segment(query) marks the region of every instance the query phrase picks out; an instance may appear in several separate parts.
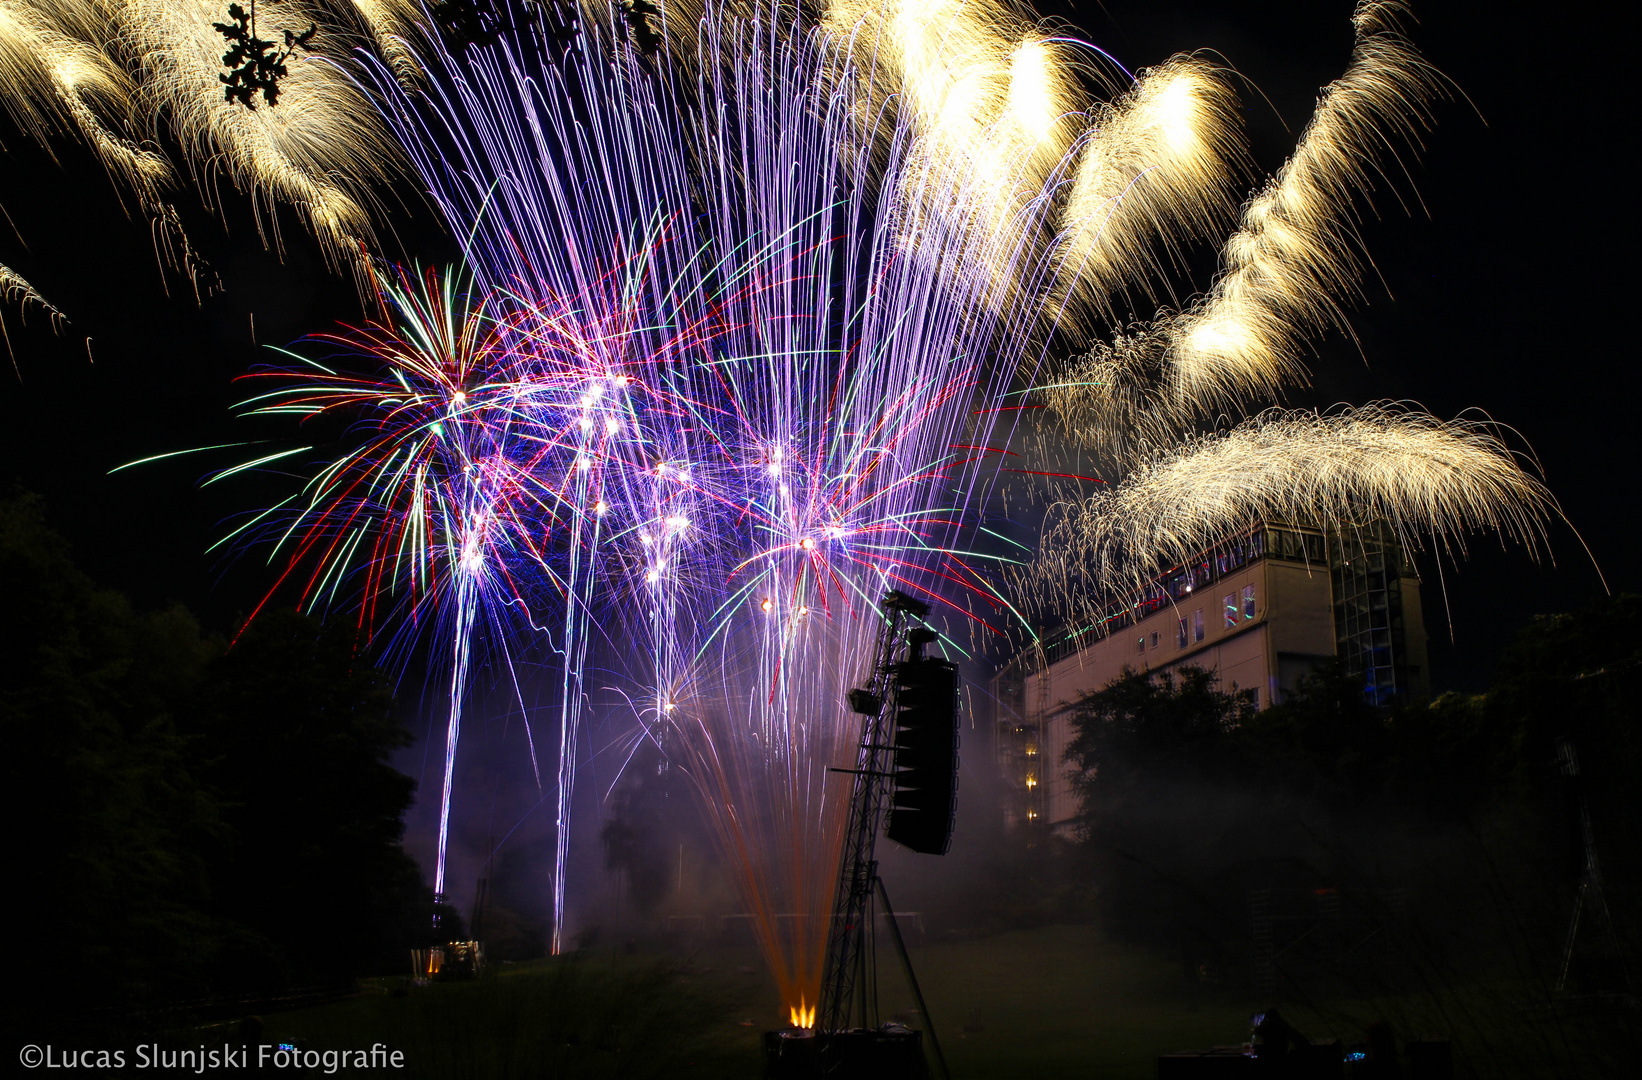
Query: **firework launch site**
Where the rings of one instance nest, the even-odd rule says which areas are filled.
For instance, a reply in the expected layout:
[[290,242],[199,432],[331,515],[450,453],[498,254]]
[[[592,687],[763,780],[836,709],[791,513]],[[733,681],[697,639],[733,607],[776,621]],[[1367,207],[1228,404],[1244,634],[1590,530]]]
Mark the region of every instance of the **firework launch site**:
[[[1052,925],[911,948],[952,1075],[989,1078],[1044,1076],[1155,1077],[1161,1055],[1246,1042],[1253,1013],[1278,1003],[1295,1028],[1320,1040],[1342,1032],[1342,1055],[1366,1052],[1370,1031],[1389,1016],[1416,1038],[1451,1032],[1453,1014],[1467,1016],[1467,1031],[1456,1051],[1457,1075],[1539,1076],[1554,1068],[1591,1076],[1623,1075],[1624,1046],[1613,1040],[1622,1019],[1602,1010],[1555,1011],[1517,1007],[1539,988],[1488,979],[1451,987],[1439,1000],[1414,989],[1363,995],[1256,996],[1234,985],[1199,983],[1165,950],[1113,943],[1095,925]],[[507,965],[479,983],[435,984],[396,998],[396,979],[367,980],[355,1000],[319,1008],[267,1015],[265,1038],[307,1047],[352,1046],[376,1038],[405,1049],[412,1074],[475,1075],[754,1077],[763,1075],[762,1025],[755,1019],[781,1007],[754,947],[718,947],[689,952],[597,946],[566,957]],[[918,1028],[909,997],[883,987],[885,1014]]]
[[492,1077],[1003,1078],[1007,1077],[1594,1078],[1628,1075],[1642,1032],[1642,555],[1634,522],[1635,345],[1623,314],[1636,223],[1613,132],[1629,129],[1634,80],[1603,60],[1625,27],[1477,0],[1101,0],[71,0],[0,0],[0,461],[0,668],[17,1001],[6,1017],[23,1068]]

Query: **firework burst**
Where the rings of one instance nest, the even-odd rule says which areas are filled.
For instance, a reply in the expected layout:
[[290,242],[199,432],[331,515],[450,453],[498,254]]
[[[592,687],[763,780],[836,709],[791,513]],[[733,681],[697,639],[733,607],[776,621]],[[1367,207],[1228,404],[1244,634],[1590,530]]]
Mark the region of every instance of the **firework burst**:
[[[380,217],[375,191],[402,172],[403,159],[341,60],[362,43],[372,43],[402,80],[414,81],[419,70],[420,8],[403,0],[361,0],[344,6],[290,2],[266,6],[258,12],[258,32],[273,38],[318,24],[311,58],[288,65],[279,106],[248,109],[225,98],[222,83],[224,40],[212,25],[226,17],[226,6],[189,0],[0,0],[0,103],[22,130],[48,149],[65,134],[85,142],[151,225],[161,264],[186,273],[197,292],[207,269],[184,233],[170,194],[184,175],[195,180],[206,207],[216,206],[222,180],[250,195],[264,242],[279,247],[276,205],[290,206],[315,237],[332,267],[352,270],[367,290],[373,216]],[[162,147],[168,143],[182,150],[180,167]]]
[[550,568],[547,547],[560,498],[545,463],[555,450],[550,439],[535,437],[545,401],[557,402],[555,382],[541,364],[524,364],[509,347],[510,329],[491,318],[492,299],[468,293],[454,276],[400,274],[381,278],[380,298],[391,320],[314,339],[350,362],[368,359],[379,368],[369,375],[348,375],[311,359],[258,372],[248,378],[280,384],[246,403],[249,415],[295,415],[310,423],[337,415],[347,420],[357,446],[320,469],[299,500],[248,522],[237,535],[266,537],[283,569],[268,599],[294,589],[299,604],[310,609],[350,608],[366,633],[390,627],[407,638],[428,624],[448,645],[452,671],[434,891],[442,893],[454,766],[477,623],[488,623],[504,657],[521,618],[527,626],[538,603],[535,578],[518,573],[518,566]]
[[1114,485],[1052,519],[1040,563],[1021,579],[1057,607],[1088,605],[1254,516],[1297,515],[1341,523],[1367,514],[1451,538],[1479,525],[1531,540],[1554,505],[1489,429],[1386,406],[1326,415],[1267,413],[1218,434],[1194,427],[1209,410],[1251,403],[1298,378],[1297,344],[1338,321],[1357,269],[1346,220],[1385,136],[1416,132],[1437,82],[1391,22],[1400,5],[1374,0],[1360,7],[1354,67],[1329,91],[1289,165],[1244,208],[1216,285],[1204,299],[1105,343],[1045,381],[1043,356],[1108,324],[1116,292],[1159,282],[1181,244],[1234,221],[1233,183],[1245,167],[1226,73],[1180,56],[1129,80],[1107,105],[1085,101],[1069,67],[1081,53],[986,5],[830,5],[814,26],[783,6],[705,9],[690,34],[663,18],[661,53],[646,56],[631,12],[589,7],[566,36],[515,24],[458,56],[430,44],[425,88],[410,89],[393,58],[364,60],[367,94],[453,233],[463,238],[471,291],[403,277],[383,289],[397,321],[331,339],[383,368],[356,381],[324,367],[257,403],[260,411],[354,415],[360,449],[322,468],[278,536],[287,581],[309,604],[357,604],[362,625],[436,626],[452,670],[438,874],[440,888],[462,709],[476,635],[546,650],[556,658],[557,796],[553,948],[561,946],[572,787],[595,678],[631,701],[632,739],[653,739],[691,774],[789,1008],[801,1016],[815,1003],[845,807],[825,770],[846,759],[855,734],[842,694],[859,676],[878,619],[872,599],[890,586],[924,594],[976,627],[1010,612],[972,542],[1028,379],[1070,430],[1111,462]]
[[997,320],[996,279],[960,268],[1008,261],[988,248],[1013,239],[875,193],[907,190],[937,206],[960,199],[971,178],[926,154],[912,124],[889,132],[883,155],[853,153],[861,97],[829,76],[848,57],[777,24],[708,19],[699,44],[702,64],[661,77],[607,25],[584,20],[582,50],[523,35],[440,60],[428,99],[400,95],[392,121],[439,207],[469,237],[468,260],[499,304],[518,363],[531,364],[530,330],[573,321],[588,352],[577,392],[538,414],[536,439],[555,448],[536,468],[578,481],[557,488],[568,529],[552,646],[564,659],[558,723],[561,735],[559,896],[577,737],[593,672],[601,672],[632,702],[636,737],[656,739],[694,778],[788,1004],[815,1002],[844,806],[824,770],[846,758],[855,732],[842,703],[877,625],[873,598],[890,585],[927,593],[967,613],[996,605],[960,541],[985,486],[976,482],[1014,362],[992,363],[992,350],[1017,355],[1031,326]]

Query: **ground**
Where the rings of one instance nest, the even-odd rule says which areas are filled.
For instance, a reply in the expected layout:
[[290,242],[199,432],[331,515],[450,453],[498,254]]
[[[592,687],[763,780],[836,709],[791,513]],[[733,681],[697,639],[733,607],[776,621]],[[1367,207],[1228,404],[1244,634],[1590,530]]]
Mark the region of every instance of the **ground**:
[[[328,1006],[268,1016],[264,1041],[293,1042],[310,1049],[367,1047],[379,1040],[406,1051],[407,1076],[470,1077],[507,1076],[755,1078],[761,1074],[760,1034],[781,1020],[776,995],[753,948],[710,947],[662,954],[599,950],[526,964],[495,966],[489,976],[473,983],[406,988],[404,979],[371,980],[360,997]],[[1243,988],[1189,983],[1178,964],[1143,950],[1108,941],[1093,927],[1061,925],[915,948],[913,959],[953,1076],[961,1080],[1069,1076],[1140,1080],[1154,1076],[1159,1053],[1244,1042],[1251,1013],[1273,1002],[1253,1000]],[[1552,1016],[1523,1008],[1506,987],[1485,992],[1451,988],[1435,999],[1281,1001],[1284,1013],[1302,1033],[1357,1041],[1374,1018],[1390,1018],[1399,1037],[1445,1032],[1454,1036],[1459,1076],[1607,1076],[1603,1053],[1574,1050],[1593,1033],[1614,1034],[1613,1018]],[[919,1025],[892,955],[882,955],[879,980],[883,1012]],[[1551,1045],[1559,1046],[1549,1072],[1533,1062]]]

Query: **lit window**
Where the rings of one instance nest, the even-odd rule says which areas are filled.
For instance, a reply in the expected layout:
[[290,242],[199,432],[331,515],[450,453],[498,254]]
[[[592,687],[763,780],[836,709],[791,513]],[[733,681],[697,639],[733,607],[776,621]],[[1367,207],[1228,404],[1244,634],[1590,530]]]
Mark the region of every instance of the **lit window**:
[[1205,622],[1203,609],[1197,609],[1193,611],[1192,620],[1192,636],[1194,642],[1203,642],[1205,634]]
[[1243,619],[1251,619],[1255,618],[1256,604],[1255,586],[1251,584],[1243,588],[1242,597]]
[[1225,628],[1234,628],[1238,625],[1239,613],[1236,593],[1224,595],[1223,602]]
[[1178,620],[1177,637],[1177,647],[1183,649],[1188,645],[1188,639],[1187,620],[1183,617]]
[[1144,653],[1146,645],[1146,641],[1144,637],[1142,637],[1137,640],[1137,653]]

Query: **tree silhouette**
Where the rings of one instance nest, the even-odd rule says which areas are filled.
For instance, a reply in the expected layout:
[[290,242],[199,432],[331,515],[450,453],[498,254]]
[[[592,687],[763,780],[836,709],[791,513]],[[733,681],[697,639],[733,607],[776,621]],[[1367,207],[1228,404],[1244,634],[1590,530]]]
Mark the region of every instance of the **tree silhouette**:
[[254,0],[249,10],[237,3],[230,3],[227,13],[232,23],[213,23],[214,27],[231,46],[221,60],[230,73],[218,75],[225,88],[225,101],[239,101],[249,109],[255,110],[254,96],[259,92],[270,107],[276,106],[280,91],[278,81],[288,74],[285,62],[298,47],[307,52],[318,27],[313,24],[302,34],[284,31],[285,48],[281,51],[275,43],[256,36]]
[[654,57],[663,44],[661,32],[658,28],[662,18],[662,10],[647,0],[618,0],[618,6],[622,14],[624,24],[632,36],[633,44],[647,56]]

